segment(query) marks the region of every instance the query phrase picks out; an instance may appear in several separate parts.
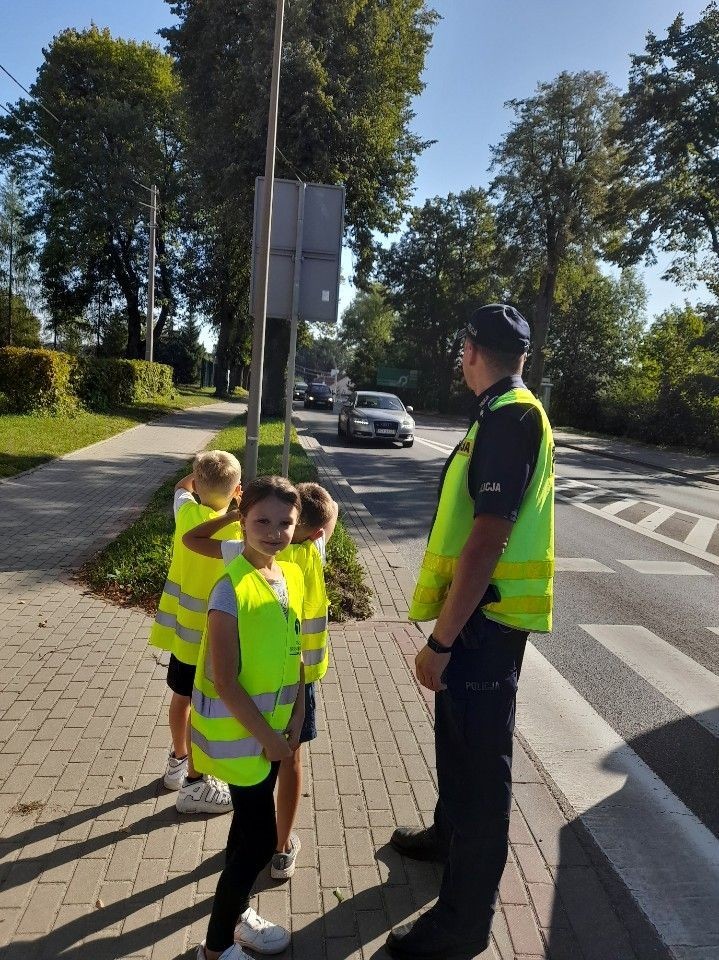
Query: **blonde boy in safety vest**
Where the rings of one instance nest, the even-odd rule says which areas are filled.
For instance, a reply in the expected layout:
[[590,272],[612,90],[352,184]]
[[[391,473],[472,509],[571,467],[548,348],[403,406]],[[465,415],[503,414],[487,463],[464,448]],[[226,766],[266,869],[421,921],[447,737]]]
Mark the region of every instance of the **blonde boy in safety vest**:
[[[300,841],[293,827],[302,793],[302,757],[301,744],[316,738],[315,703],[315,682],[325,675],[329,661],[328,636],[328,604],[324,576],[326,545],[334,531],[338,515],[338,505],[320,484],[307,482],[295,485],[301,500],[301,513],[290,545],[278,554],[278,559],[293,561],[302,569],[304,580],[304,596],[302,622],[302,651],[305,681],[305,719],[298,747],[290,758],[280,762],[277,792],[277,850],[271,863],[271,876],[275,879],[288,879],[294,874]],[[243,551],[243,541],[228,539],[224,534],[225,527],[239,516],[236,510],[199,526],[187,532],[183,539],[184,546],[208,558],[223,559],[227,566]],[[224,533],[221,540],[213,539],[221,529]]]
[[196,666],[207,615],[207,601],[213,586],[224,571],[223,561],[195,555],[183,545],[182,538],[193,527],[219,517],[224,527],[222,536],[235,539],[242,535],[237,520],[229,525],[225,515],[231,502],[241,494],[241,467],[235,456],[227,452],[214,450],[198,454],[193,463],[193,472],[176,484],[174,498],[175,533],[170,567],[149,640],[150,644],[170,652],[167,681],[172,693],[169,711],[169,721],[172,743],[164,779],[165,788],[178,791],[176,810],[185,813],[225,813],[233,810],[227,784],[198,775],[193,767],[190,749],[190,709]]

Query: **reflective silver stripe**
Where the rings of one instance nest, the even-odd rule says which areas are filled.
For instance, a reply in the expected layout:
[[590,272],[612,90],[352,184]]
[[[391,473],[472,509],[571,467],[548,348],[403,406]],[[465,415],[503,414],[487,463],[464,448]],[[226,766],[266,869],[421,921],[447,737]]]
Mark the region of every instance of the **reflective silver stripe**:
[[197,598],[187,593],[181,592],[179,595],[179,605],[192,612],[204,613],[207,609],[207,602],[201,598]]
[[[207,719],[232,719],[233,715],[219,698],[211,698],[195,687],[192,694],[192,702],[195,709],[200,715]],[[285,686],[280,692],[279,697],[273,692],[261,693],[250,698],[261,713],[271,713],[276,706],[285,706],[295,702],[299,684]]]
[[305,634],[318,633],[327,629],[328,620],[327,616],[310,619],[306,619],[302,621],[302,633]]
[[309,666],[316,665],[322,662],[327,652],[327,647],[325,644],[323,647],[313,650],[303,650],[302,657],[305,666]]
[[168,579],[167,578],[163,592],[167,594],[176,598],[179,598],[180,594],[180,585]]
[[299,687],[299,684],[286,685],[280,692],[278,703],[279,706],[286,706],[294,703],[296,699]]
[[169,613],[162,611],[158,611],[155,618],[155,622],[174,630],[178,637],[186,642],[200,645],[202,635],[202,631],[190,629],[178,623],[174,614]]
[[196,688],[193,688],[192,697],[192,704],[198,714],[207,719],[231,719],[232,715],[227,708],[221,699],[209,697]]
[[259,741],[252,737],[229,741],[210,741],[193,727],[191,734],[192,743],[204,752],[209,757],[219,760],[228,760],[259,756],[263,749]]

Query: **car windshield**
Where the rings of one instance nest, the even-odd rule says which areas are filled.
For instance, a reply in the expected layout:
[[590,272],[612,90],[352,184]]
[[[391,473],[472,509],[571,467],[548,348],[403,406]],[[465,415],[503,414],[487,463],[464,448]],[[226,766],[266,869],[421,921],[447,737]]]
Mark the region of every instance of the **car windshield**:
[[303,389],[303,390],[307,388],[307,384],[303,382],[299,381],[298,380],[295,384],[295,389]]
[[358,407],[366,409],[378,409],[402,411],[404,409],[399,399],[393,396],[358,395],[357,402]]
[[323,384],[312,384],[309,388],[313,393],[322,394],[329,394],[330,392],[329,387]]

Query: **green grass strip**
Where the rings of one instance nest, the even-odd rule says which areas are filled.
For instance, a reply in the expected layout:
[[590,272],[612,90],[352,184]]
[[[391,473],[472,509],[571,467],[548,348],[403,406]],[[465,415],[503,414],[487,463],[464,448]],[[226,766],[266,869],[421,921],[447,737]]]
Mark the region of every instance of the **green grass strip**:
[[[153,495],[148,505],[136,521],[83,568],[82,577],[94,591],[118,603],[139,606],[154,614],[170,563],[174,525],[172,513],[173,490],[177,480],[189,472],[189,465],[164,483]],[[338,623],[350,619],[365,619],[372,615],[371,595],[364,570],[358,559],[357,548],[340,519],[327,548],[326,582],[330,604],[330,619]],[[262,423],[260,429],[258,459],[258,475],[280,473],[284,431],[283,421],[271,420]],[[245,415],[235,419],[215,437],[209,448],[229,450],[242,462],[246,438]],[[290,479],[295,482],[318,480],[317,470],[298,441],[293,427],[290,451]]]
[[[71,414],[45,415],[0,413],[0,477],[11,477],[55,458],[108,438],[139,424],[144,423],[173,411],[217,402],[212,388],[180,386],[172,398],[100,413],[81,410]],[[239,395],[232,399],[240,399]]]

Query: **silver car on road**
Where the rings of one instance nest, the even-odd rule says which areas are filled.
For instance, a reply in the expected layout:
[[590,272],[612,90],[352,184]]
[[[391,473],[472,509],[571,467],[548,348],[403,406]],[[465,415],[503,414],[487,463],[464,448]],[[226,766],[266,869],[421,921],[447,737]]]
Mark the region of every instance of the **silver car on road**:
[[339,411],[338,426],[338,436],[344,437],[350,442],[356,439],[398,441],[405,447],[412,447],[414,440],[415,422],[410,414],[414,411],[411,406],[405,407],[400,399],[395,395],[388,393],[364,390],[353,392]]

